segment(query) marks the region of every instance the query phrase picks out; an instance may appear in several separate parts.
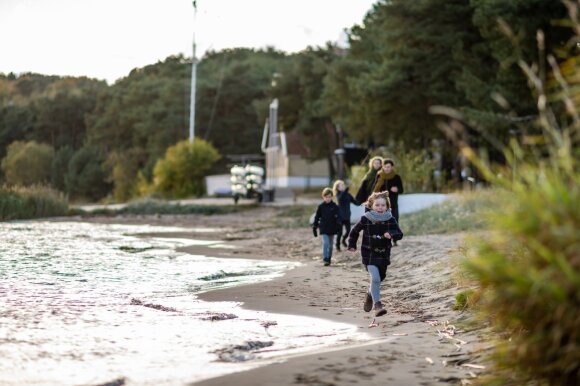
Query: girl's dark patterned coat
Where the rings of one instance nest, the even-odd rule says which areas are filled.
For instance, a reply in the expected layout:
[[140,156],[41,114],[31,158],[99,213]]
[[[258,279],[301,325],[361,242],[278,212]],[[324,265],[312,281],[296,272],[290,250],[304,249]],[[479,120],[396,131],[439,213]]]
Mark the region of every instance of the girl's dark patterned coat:
[[[362,262],[365,266],[370,265],[375,265],[379,267],[380,271],[386,271],[386,267],[390,264],[391,240],[384,238],[383,234],[387,232],[391,235],[393,240],[401,240],[403,237],[403,233],[394,217],[386,221],[382,221],[374,222],[370,220],[365,216],[362,216],[358,223],[354,225],[349,235],[348,244],[348,249],[356,249],[357,242],[360,232],[363,231],[361,250]],[[382,280],[384,274],[381,272]]]
[[339,208],[337,204],[331,201],[330,203],[323,202],[318,206],[314,220],[313,227],[319,228],[321,234],[334,235],[338,233],[340,228],[342,224],[342,218],[340,214]]

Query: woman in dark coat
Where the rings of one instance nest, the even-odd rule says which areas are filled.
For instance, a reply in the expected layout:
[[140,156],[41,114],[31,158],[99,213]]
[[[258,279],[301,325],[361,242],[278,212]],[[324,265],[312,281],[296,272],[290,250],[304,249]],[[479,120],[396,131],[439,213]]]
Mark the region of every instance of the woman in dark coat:
[[370,159],[369,164],[369,169],[362,180],[359,188],[357,193],[355,197],[356,201],[361,203],[366,202],[369,195],[373,192],[373,188],[377,173],[381,170],[383,163],[383,159],[377,156]]

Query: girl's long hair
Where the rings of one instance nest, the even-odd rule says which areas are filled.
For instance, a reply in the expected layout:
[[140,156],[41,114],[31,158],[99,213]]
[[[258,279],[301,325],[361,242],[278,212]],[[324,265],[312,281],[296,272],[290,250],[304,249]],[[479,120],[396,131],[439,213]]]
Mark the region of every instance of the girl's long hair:
[[344,184],[346,183],[342,180],[336,180],[333,185],[333,188],[332,188],[334,196],[337,197],[338,191],[338,186],[340,183]]
[[389,197],[389,192],[387,191],[384,191],[380,192],[375,192],[370,195],[367,200],[364,204],[367,208],[372,209],[372,207],[374,203],[377,199],[385,199],[387,207],[387,209],[391,209],[391,205]]
[[383,162],[383,158],[379,156],[375,156],[370,159],[368,164],[368,168],[371,169],[373,168],[373,163],[375,160],[379,160],[381,163],[382,166]]

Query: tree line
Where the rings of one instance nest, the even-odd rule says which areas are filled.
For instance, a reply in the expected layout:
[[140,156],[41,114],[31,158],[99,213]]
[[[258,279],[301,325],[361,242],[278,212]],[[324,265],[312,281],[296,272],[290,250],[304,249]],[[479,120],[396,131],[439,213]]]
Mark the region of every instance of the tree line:
[[[490,148],[490,139],[504,143],[517,133],[534,132],[533,118],[537,108],[526,78],[517,66],[518,60],[537,63],[540,68],[545,67],[536,37],[538,29],[544,30],[544,51],[560,53],[563,58],[577,47],[569,43],[574,32],[565,25],[566,7],[554,0],[505,1],[501,0],[381,0],[374,5],[361,23],[349,29],[347,49],[330,44],[290,54],[269,48],[259,50],[242,48],[207,52],[198,65],[196,109],[196,136],[209,142],[223,155],[259,153],[263,128],[269,104],[274,97],[280,100],[280,129],[298,131],[303,137],[311,159],[331,158],[342,132],[348,139],[370,149],[395,143],[407,150],[432,149],[440,159],[439,168],[449,175],[456,168],[457,152],[437,126],[438,117],[430,112],[431,106],[448,106],[457,109],[471,124],[466,139],[475,147]],[[191,59],[177,54],[155,64],[139,68],[111,85],[97,79],[50,76],[35,74],[0,74],[0,153],[3,181],[26,184],[44,182],[74,197],[96,200],[112,194],[121,201],[138,194],[137,184],[153,183],[155,166],[169,147],[186,138],[188,131]],[[15,172],[32,153],[35,158],[31,164],[41,169]],[[225,170],[222,162],[213,168],[216,172]]]

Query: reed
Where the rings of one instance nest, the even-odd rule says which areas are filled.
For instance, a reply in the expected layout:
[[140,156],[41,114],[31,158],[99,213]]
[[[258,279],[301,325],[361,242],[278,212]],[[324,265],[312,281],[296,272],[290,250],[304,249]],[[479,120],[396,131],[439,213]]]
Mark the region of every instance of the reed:
[[65,196],[61,193],[48,187],[39,185],[27,187],[14,187],[4,186],[0,187],[0,221],[37,218],[66,215],[68,212],[68,202]]
[[[565,385],[580,384],[580,118],[578,112],[580,105],[580,63],[577,56],[560,62],[549,55],[546,60],[552,73],[544,80],[538,66],[519,63],[534,87],[533,92],[538,98],[538,120],[519,139],[515,139],[503,150],[509,166],[500,173],[482,156],[462,140],[462,126],[459,115],[453,114],[456,119],[440,126],[460,147],[463,153],[490,182],[501,199],[496,201],[491,211],[486,216],[486,231],[471,236],[467,241],[466,256],[461,266],[472,279],[478,296],[477,313],[499,332],[492,358],[497,371],[483,379],[484,384],[511,385]],[[571,12],[576,30],[580,32],[580,25],[575,18],[578,13],[577,4],[566,2],[575,12]],[[538,44],[542,53],[543,36],[538,32]]]

